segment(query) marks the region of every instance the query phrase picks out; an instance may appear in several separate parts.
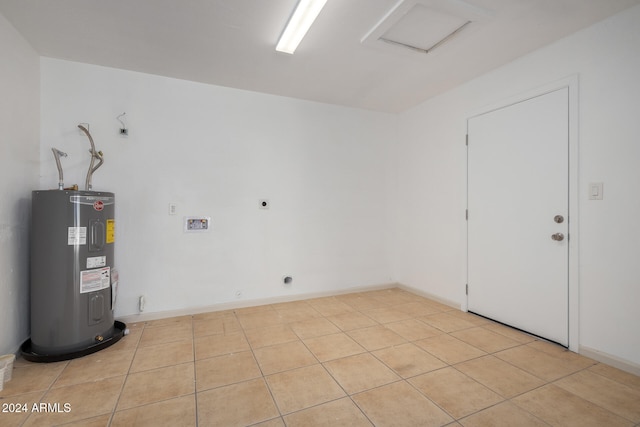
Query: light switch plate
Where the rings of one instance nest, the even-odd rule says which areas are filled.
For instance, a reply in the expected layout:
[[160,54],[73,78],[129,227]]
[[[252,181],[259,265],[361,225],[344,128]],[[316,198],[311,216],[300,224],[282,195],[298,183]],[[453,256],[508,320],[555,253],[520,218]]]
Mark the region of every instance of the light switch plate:
[[603,200],[603,184],[602,182],[598,182],[596,183],[589,183],[588,194],[589,200]]

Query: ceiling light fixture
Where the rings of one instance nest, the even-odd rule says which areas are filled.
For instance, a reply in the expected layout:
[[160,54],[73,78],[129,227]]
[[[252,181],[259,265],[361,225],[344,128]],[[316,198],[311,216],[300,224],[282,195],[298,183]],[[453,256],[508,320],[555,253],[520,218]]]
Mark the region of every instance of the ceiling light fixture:
[[299,1],[282,34],[276,46],[276,51],[293,54],[322,9],[328,0],[299,0]]

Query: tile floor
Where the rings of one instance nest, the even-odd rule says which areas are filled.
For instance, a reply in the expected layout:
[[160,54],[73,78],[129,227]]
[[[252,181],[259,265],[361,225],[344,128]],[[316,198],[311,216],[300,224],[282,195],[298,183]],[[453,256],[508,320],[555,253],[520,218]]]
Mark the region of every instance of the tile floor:
[[[11,380],[0,393],[0,426],[64,425],[87,426],[367,426],[640,426],[640,378],[505,327],[396,288],[129,324],[130,334],[108,349],[80,359],[52,364],[36,364],[17,359]],[[45,403],[42,413],[34,410],[33,403]],[[26,404],[26,413],[15,410]]]

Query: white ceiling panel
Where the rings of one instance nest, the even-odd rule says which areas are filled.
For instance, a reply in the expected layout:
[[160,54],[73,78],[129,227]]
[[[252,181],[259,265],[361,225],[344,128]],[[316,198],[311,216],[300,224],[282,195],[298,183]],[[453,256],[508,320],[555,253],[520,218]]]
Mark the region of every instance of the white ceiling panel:
[[[636,4],[638,0],[329,0],[294,55],[275,52],[275,44],[295,6],[296,0],[23,0],[0,0],[0,12],[41,55],[51,57],[315,101],[388,112],[399,112]],[[465,19],[465,12],[474,15],[471,24],[428,54],[413,51],[377,41],[381,35],[428,50],[430,44]],[[387,26],[380,26],[397,9],[406,11]]]

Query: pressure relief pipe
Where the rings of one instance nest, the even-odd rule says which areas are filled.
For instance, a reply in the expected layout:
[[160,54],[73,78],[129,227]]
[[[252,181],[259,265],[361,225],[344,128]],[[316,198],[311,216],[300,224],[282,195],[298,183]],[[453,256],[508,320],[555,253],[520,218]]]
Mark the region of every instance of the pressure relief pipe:
[[[81,125],[78,125],[78,128],[86,134],[89,140],[91,147],[90,154],[91,152],[91,159],[85,183],[85,190],[89,192],[92,188],[92,175],[104,162],[103,158],[103,154],[101,151],[97,152],[95,146],[93,139],[87,128]],[[97,159],[99,160],[99,164],[94,167],[95,161]]]
[[51,148],[56,162],[56,165],[58,170],[59,178],[58,187],[59,191],[64,189],[63,176],[63,172],[61,164],[60,157],[67,157],[67,154],[55,148]]

